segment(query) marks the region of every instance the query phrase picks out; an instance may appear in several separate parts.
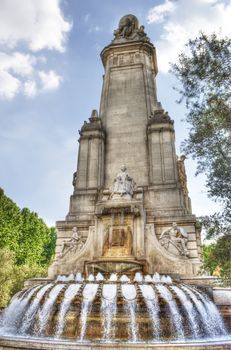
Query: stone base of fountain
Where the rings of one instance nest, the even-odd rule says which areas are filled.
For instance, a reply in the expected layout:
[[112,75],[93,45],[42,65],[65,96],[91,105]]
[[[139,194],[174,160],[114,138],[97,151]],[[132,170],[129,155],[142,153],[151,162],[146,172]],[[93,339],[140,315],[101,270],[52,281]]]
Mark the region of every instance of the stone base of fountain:
[[169,350],[231,350],[231,340],[198,341],[194,342],[180,343],[150,344],[129,344],[120,342],[119,344],[95,344],[91,342],[77,343],[73,341],[69,342],[53,340],[42,340],[23,338],[19,338],[5,337],[0,339],[0,349],[3,350],[87,350],[121,350],[119,349],[128,350]]
[[103,273],[104,277],[109,277],[112,273],[116,273],[125,274],[129,276],[133,276],[138,272],[143,273],[147,273],[147,264],[146,260],[138,260],[131,256],[132,257],[122,258],[112,258],[108,259],[106,258],[102,258],[98,260],[90,261],[86,261],[84,265],[84,270],[86,275],[93,274],[97,274],[98,272]]

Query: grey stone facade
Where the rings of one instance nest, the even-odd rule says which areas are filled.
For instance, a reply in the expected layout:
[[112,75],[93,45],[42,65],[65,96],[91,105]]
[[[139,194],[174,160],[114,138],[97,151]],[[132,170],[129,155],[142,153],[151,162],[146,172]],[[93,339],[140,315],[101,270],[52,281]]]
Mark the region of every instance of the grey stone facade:
[[[86,269],[88,262],[93,261],[105,262],[104,251],[107,229],[111,227],[130,227],[132,234],[132,257],[113,257],[112,261],[124,258],[130,265],[142,263],[146,272],[175,273],[186,275],[196,275],[200,265],[200,233],[196,226],[196,217],[192,215],[190,199],[188,193],[183,158],[176,158],[174,123],[157,100],[157,95],[155,78],[158,70],[155,48],[144,32],[142,27],[138,27],[138,20],[131,30],[121,25],[115,33],[115,40],[100,52],[105,71],[103,83],[99,114],[94,109],[88,122],[85,122],[80,131],[78,161],[74,184],[74,192],[70,199],[70,208],[65,220],[57,222],[58,236],[56,250],[56,258],[49,270],[49,277],[62,273],[71,273]],[[187,244],[188,255],[174,254],[160,244],[159,240],[163,232],[171,227],[174,222],[187,233]],[[132,198],[111,199],[111,187],[116,176],[122,165],[126,165],[129,176],[135,181],[136,187]],[[70,238],[73,227],[77,227],[78,231],[86,242],[79,253],[58,259],[63,240]]]

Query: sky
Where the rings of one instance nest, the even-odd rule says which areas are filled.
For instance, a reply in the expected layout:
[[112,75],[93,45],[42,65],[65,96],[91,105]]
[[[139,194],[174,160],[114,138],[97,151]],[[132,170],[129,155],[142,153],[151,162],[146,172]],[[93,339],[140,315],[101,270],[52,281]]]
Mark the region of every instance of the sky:
[[[184,122],[186,111],[184,105],[175,103],[179,97],[172,87],[178,83],[169,72],[169,62],[176,62],[179,53],[189,38],[195,38],[201,30],[208,34],[214,32],[229,36],[231,32],[231,0],[225,0],[94,0],[1,0],[0,5],[0,185],[8,196],[22,208],[27,207],[45,220],[48,225],[54,225],[56,220],[63,220],[68,212],[69,206],[69,198],[73,191],[72,182],[72,174],[76,170],[78,146],[78,132],[84,121],[90,117],[92,109],[99,109],[103,70],[100,55],[101,50],[113,40],[113,32],[118,26],[119,19],[126,14],[134,14],[145,27],[145,31],[157,49],[157,58],[159,71],[157,79],[157,88],[158,98],[175,123],[177,153],[180,154],[180,144],[186,138],[189,126]],[[193,213],[197,215],[211,214],[220,208],[207,197],[204,175],[195,177],[196,162],[189,158],[186,162],[189,192],[192,202]]]

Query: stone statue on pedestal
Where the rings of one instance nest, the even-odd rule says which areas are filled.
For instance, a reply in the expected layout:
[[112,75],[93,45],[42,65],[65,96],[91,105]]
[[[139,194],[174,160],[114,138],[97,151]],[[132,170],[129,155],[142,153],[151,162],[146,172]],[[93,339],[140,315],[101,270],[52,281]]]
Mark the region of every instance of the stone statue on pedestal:
[[122,17],[119,23],[119,25],[118,29],[114,31],[115,41],[119,42],[124,39],[127,40],[136,40],[149,41],[149,39],[146,34],[144,30],[144,26],[143,25],[139,27],[139,23],[136,17],[132,15],[127,15],[123,17]]
[[114,180],[112,187],[112,195],[111,193],[112,198],[113,198],[115,194],[119,194],[121,197],[125,195],[129,195],[131,198],[132,196],[136,185],[134,181],[128,174],[126,171],[127,170],[126,166],[123,165],[121,168],[121,172],[119,172]]
[[159,241],[162,246],[171,253],[178,255],[188,256],[189,254],[188,250],[186,246],[188,238],[187,234],[183,229],[183,228],[178,227],[176,222],[173,222],[171,228],[167,230],[166,230],[162,233]]
[[72,184],[74,188],[76,186],[77,176],[77,172],[76,170],[73,174],[73,177]]
[[187,177],[186,173],[185,166],[184,162],[186,158],[184,155],[180,155],[182,156],[177,157],[177,167],[179,179],[182,190],[184,194],[185,195],[187,196],[188,195],[187,182]]

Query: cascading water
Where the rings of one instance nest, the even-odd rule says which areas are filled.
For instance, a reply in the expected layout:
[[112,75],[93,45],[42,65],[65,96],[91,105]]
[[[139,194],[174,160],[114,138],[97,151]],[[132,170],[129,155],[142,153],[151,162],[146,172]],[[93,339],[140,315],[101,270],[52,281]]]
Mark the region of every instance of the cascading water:
[[[91,311],[92,303],[94,299],[97,292],[98,286],[98,284],[93,284],[91,283],[86,285],[83,291],[83,300],[81,312],[80,321],[81,327],[80,340],[82,341],[85,337],[86,328],[87,324],[87,318]],[[89,279],[92,280],[92,279],[93,278]]]
[[153,335],[153,339],[155,340],[159,340],[160,336],[160,328],[159,311],[160,311],[156,295],[152,286],[148,285],[138,285],[141,290],[143,296],[150,316],[152,321]]
[[175,328],[176,332],[177,339],[181,340],[184,339],[184,331],[183,327],[182,318],[179,311],[175,301],[171,293],[167,287],[163,285],[159,284],[161,285],[157,285],[156,287],[162,297],[167,303],[169,307],[170,311],[171,321],[172,328]]
[[21,326],[19,330],[19,333],[23,334],[26,333],[31,326],[35,318],[35,316],[40,305],[40,303],[43,297],[49,288],[50,289],[53,285],[54,284],[49,283],[48,284],[42,287],[35,296],[33,300],[22,319]]
[[62,284],[58,284],[51,290],[47,299],[43,306],[39,311],[38,316],[39,322],[38,329],[39,330],[35,332],[39,335],[43,332],[48,322],[49,316],[56,299],[61,291],[64,287],[66,285]]
[[[124,298],[125,301],[124,306],[126,314],[130,317],[129,337],[129,340],[133,342],[137,342],[138,338],[138,328],[136,320],[136,305],[135,301],[136,295],[136,290],[134,285],[128,284],[122,284],[121,287],[122,294]],[[124,279],[123,277],[122,281],[126,281],[125,277]]]
[[58,318],[58,321],[55,334],[57,336],[55,337],[60,337],[62,335],[65,324],[65,317],[67,313],[73,299],[76,295],[78,292],[81,286],[81,284],[70,284],[67,288],[65,292],[62,304],[60,310]]
[[[34,287],[30,289],[26,292],[14,297],[11,303],[2,316],[2,322],[4,319],[4,324],[1,326],[3,326],[0,330],[1,334],[4,333],[17,331],[17,327],[19,322],[19,320],[23,314],[26,307],[28,303],[31,298],[41,286],[40,285]],[[14,311],[17,310],[17,312]]]
[[113,337],[114,333],[114,329],[113,320],[116,314],[116,305],[117,289],[117,285],[113,284],[105,284],[104,286],[103,284],[102,295],[101,308],[101,312],[103,316],[103,331],[104,329],[103,335],[103,339],[107,341],[110,341]]
[[217,308],[214,303],[210,300],[206,294],[202,292],[200,292],[195,288],[189,287],[188,285],[187,289],[194,293],[197,297],[203,304],[207,313],[209,312],[210,317],[209,321],[208,321],[213,332],[213,335],[218,335],[222,333],[223,334],[227,333],[227,332],[222,319]]
[[151,342],[194,339],[226,335],[225,327],[216,307],[206,294],[191,286],[173,283],[169,277],[156,274],[152,277],[137,273],[132,281],[125,275],[120,277],[113,273],[107,280],[102,274],[90,275],[85,280],[79,272],[77,275],[59,276],[55,282],[35,286],[19,294],[13,300],[3,314],[0,330],[1,335],[7,334],[37,336],[45,336],[71,339],[75,338],[79,341],[102,339],[107,342],[115,342],[122,339],[129,342],[147,341]]
[[196,319],[197,319],[197,314],[192,302],[191,301],[184,292],[184,291],[177,286],[172,286],[171,289],[172,290],[176,293],[177,297],[179,298],[184,309],[187,314],[190,325],[192,330],[193,336],[193,338],[198,338],[200,335],[200,329]]

